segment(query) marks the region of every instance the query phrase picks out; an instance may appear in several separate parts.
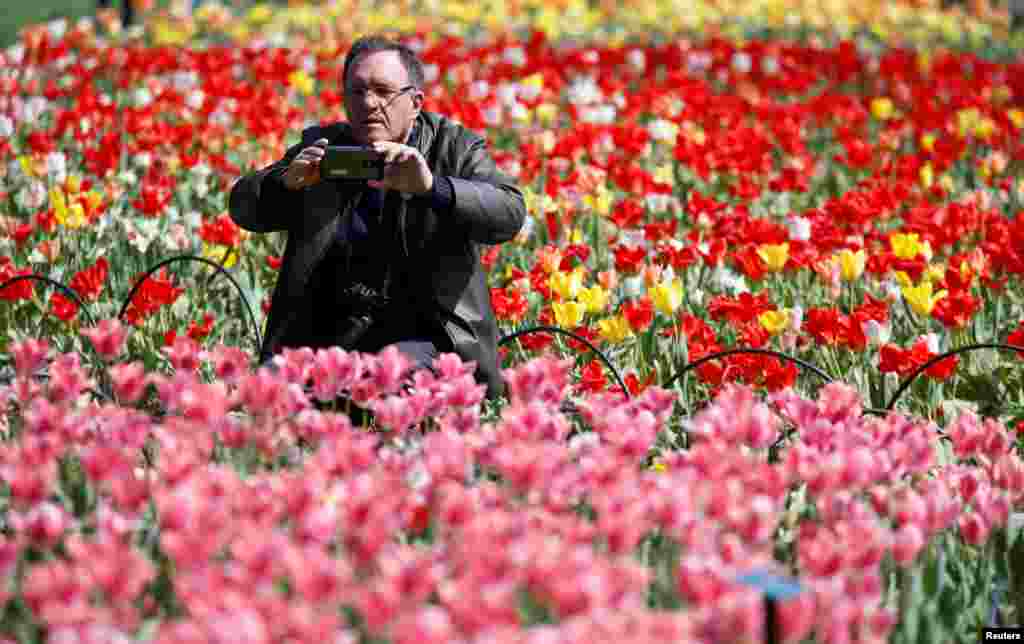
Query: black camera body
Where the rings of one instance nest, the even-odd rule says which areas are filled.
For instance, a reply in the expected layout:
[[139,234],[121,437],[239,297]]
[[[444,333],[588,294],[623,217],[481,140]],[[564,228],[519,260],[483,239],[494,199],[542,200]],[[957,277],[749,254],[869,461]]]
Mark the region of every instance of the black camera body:
[[350,313],[346,321],[346,328],[338,343],[344,350],[351,350],[385,309],[387,308],[391,301],[388,296],[379,292],[358,282],[344,290],[344,300],[348,306]]
[[321,178],[327,180],[355,181],[378,180],[383,180],[386,163],[382,154],[368,148],[359,146],[327,146],[319,165]]

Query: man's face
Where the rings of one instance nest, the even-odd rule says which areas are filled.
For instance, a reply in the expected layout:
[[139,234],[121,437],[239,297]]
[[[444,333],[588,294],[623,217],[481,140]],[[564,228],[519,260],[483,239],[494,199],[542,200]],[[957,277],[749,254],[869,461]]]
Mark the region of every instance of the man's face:
[[363,145],[378,141],[389,141],[404,143],[420,110],[423,97],[422,92],[411,86],[408,74],[396,51],[381,51],[362,55],[350,66],[345,92],[345,107],[354,138]]

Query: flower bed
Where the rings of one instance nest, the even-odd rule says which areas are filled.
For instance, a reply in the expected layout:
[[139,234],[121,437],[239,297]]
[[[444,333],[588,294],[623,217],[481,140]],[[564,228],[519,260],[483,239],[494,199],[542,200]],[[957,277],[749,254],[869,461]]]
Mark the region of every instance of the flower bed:
[[[236,21],[227,7],[207,3],[190,18],[155,13],[139,35],[108,36],[87,24],[30,28],[20,45],[0,53],[0,359],[2,422],[0,485],[0,634],[24,641],[336,641],[341,642],[760,641],[765,617],[761,593],[740,580],[756,569],[795,578],[803,591],[778,606],[781,640],[916,642],[973,638],[982,624],[1024,617],[1024,540],[1011,516],[1024,510],[1024,464],[1021,460],[1024,377],[1015,351],[966,350],[975,345],[1024,347],[1022,315],[1024,68],[1000,15],[976,17],[895,3],[707,3],[691,11],[657,2],[646,13],[567,1],[486,7],[471,3],[382,5],[352,23],[358,4],[253,9]],[[307,123],[343,118],[337,75],[348,43],[357,32],[386,28],[406,30],[428,67],[427,105],[487,134],[495,158],[524,188],[530,217],[516,241],[483,253],[496,312],[505,334],[545,324],[576,334],[518,334],[502,348],[510,396],[487,405],[467,366],[447,355],[410,390],[400,389],[401,356],[295,351],[280,356],[277,373],[251,371],[252,325],[280,267],[281,239],[239,231],[225,214],[227,189],[241,172],[274,161]],[[374,411],[375,427],[362,427],[353,406]],[[165,259],[189,253],[206,261],[174,262],[148,272]],[[759,350],[701,361],[737,347]],[[624,368],[621,387],[608,366]]]

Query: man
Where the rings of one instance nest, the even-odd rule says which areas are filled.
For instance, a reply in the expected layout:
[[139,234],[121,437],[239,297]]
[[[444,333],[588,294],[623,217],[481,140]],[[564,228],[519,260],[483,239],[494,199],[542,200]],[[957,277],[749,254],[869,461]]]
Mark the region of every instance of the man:
[[[515,237],[525,218],[523,195],[510,179],[498,171],[482,137],[441,115],[423,111],[423,69],[410,48],[378,36],[357,40],[346,56],[342,76],[347,122],[310,127],[280,161],[241,178],[230,191],[230,217],[242,228],[255,232],[287,231],[287,244],[272,299],[260,358],[263,363],[283,347],[339,345],[348,350],[375,352],[393,343],[420,366],[427,366],[438,353],[452,351],[477,363],[477,377],[492,399],[503,391],[497,356],[497,327],[480,258],[480,245],[501,243]],[[318,166],[328,145],[362,145],[381,153],[387,165],[383,180],[358,183],[321,180]],[[360,335],[360,313],[370,326]]]

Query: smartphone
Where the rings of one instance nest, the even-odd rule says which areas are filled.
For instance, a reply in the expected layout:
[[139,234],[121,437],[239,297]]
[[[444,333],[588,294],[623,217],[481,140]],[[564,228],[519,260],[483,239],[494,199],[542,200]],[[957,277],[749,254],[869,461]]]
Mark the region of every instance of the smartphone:
[[319,165],[321,178],[329,180],[383,180],[385,164],[383,155],[368,148],[357,146],[327,146]]

